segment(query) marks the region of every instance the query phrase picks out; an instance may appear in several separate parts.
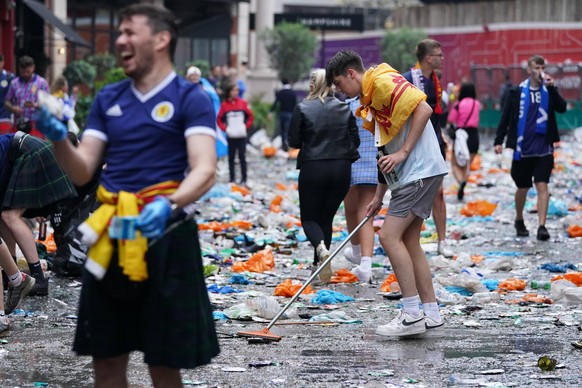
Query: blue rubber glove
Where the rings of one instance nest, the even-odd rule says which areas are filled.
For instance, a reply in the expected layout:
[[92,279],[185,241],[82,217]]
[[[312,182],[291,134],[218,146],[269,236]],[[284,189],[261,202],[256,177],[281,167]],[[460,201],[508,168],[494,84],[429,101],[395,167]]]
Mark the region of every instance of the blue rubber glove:
[[52,141],[58,141],[66,139],[67,135],[67,128],[64,123],[59,120],[50,113],[47,108],[43,106],[36,114],[36,126],[39,131]]
[[172,213],[171,204],[167,197],[161,196],[157,196],[154,200],[143,208],[137,220],[136,228],[141,231],[142,235],[147,238],[154,238],[160,236],[164,231],[167,223]]

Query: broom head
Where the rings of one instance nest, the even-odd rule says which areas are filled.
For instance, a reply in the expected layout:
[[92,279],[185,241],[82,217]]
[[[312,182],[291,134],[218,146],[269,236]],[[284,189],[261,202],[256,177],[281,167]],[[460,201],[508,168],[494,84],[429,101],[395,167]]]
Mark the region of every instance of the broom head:
[[262,330],[256,331],[247,331],[249,332],[241,331],[237,332],[237,335],[240,337],[255,338],[259,338],[270,341],[279,341],[283,338],[282,337],[274,334],[267,328],[263,328]]

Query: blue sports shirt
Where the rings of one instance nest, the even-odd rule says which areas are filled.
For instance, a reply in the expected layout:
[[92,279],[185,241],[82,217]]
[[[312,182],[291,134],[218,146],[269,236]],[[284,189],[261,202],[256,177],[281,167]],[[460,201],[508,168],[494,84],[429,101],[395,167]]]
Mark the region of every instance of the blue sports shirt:
[[189,170],[186,143],[186,137],[201,134],[216,137],[214,108],[209,98],[202,88],[185,80],[173,71],[153,89],[145,94],[138,91],[129,79],[107,86],[99,92],[91,109],[83,137],[90,136],[100,139],[106,143],[105,168],[102,173],[101,183],[108,191],[117,192],[121,191],[136,192],[146,187],[169,180],[182,181]]

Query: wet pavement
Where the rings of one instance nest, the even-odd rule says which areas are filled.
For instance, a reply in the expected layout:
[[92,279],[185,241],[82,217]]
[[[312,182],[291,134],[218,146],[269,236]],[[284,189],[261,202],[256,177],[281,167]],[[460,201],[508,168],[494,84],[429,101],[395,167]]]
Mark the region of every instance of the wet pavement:
[[[508,158],[500,159],[491,154],[490,139],[482,139],[482,163],[475,182],[468,185],[464,203],[456,200],[454,179],[449,175],[445,181],[448,216],[448,235],[457,260],[436,256],[432,222],[427,222],[422,241],[433,269],[446,322],[445,337],[437,339],[388,339],[376,336],[373,330],[397,314],[400,301],[388,299],[379,289],[390,269],[379,250],[375,256],[374,281],[369,285],[341,283],[314,287],[315,291],[327,289],[352,297],[354,301],[335,304],[318,304],[311,302],[314,295],[302,296],[291,309],[302,315],[280,320],[270,331],[283,337],[279,342],[253,343],[235,334],[240,331],[255,331],[266,327],[266,323],[233,319],[216,320],[222,353],[211,364],[182,374],[188,386],[247,387],[279,386],[290,387],[429,387],[462,386],[517,387],[580,386],[582,371],[582,352],[570,343],[581,339],[582,303],[578,300],[567,304],[564,297],[558,300],[558,289],[532,289],[532,280],[547,282],[560,273],[539,268],[545,264],[552,264],[572,273],[582,270],[582,239],[567,237],[566,228],[572,224],[582,224],[580,204],[582,169],[581,148],[570,134],[558,150],[558,167],[550,190],[556,208],[569,207],[567,214],[548,218],[547,226],[552,238],[547,242],[536,241],[535,197],[531,197],[525,220],[533,236],[516,239],[513,224],[513,185],[508,173],[493,173],[497,166],[508,167]],[[306,280],[310,273],[307,264],[295,264],[293,260],[310,262],[313,253],[306,242],[300,242],[302,231],[293,232],[287,225],[297,213],[295,162],[281,157],[265,159],[257,152],[248,152],[251,193],[245,197],[220,195],[220,190],[230,190],[226,164],[220,166],[218,193],[200,205],[200,221],[250,221],[253,227],[245,233],[258,246],[269,242],[274,248],[275,268],[265,273],[243,273],[252,284],[230,284],[232,261],[245,260],[253,253],[246,253],[240,238],[245,231],[202,232],[203,250],[211,263],[221,268],[219,273],[207,278],[208,285],[228,286],[245,292],[210,295],[216,313],[261,295],[272,297],[275,287],[285,279]],[[0,338],[0,387],[28,386],[83,387],[92,385],[91,359],[76,356],[70,350],[74,332],[76,309],[80,288],[77,280],[52,277],[50,297],[27,298],[12,316],[12,328]],[[475,199],[498,203],[492,216],[463,217],[459,212],[462,207]],[[129,382],[134,387],[151,386],[140,354],[133,354],[130,361]],[[492,287],[510,277],[525,281],[525,289],[518,291],[484,291],[484,279]],[[306,317],[342,311],[353,323],[308,323]],[[338,246],[345,234],[345,221],[341,208],[335,221],[338,231],[331,248]],[[555,370],[543,371],[536,365],[540,356],[549,356],[557,361]],[[281,212],[275,214],[268,210],[277,194],[282,197]],[[351,267],[341,254],[333,262],[334,270]],[[478,292],[477,296],[462,296],[457,293],[472,290]],[[289,298],[275,297],[283,307]],[[238,238],[239,243],[233,246],[232,238]]]

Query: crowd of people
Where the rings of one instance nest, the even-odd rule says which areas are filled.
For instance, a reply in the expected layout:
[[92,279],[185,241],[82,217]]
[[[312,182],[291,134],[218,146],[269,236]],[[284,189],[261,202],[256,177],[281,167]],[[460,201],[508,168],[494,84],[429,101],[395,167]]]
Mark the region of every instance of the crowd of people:
[[[96,96],[79,144],[71,139],[75,102],[64,77],[57,78],[50,89],[46,80],[36,73],[33,59],[25,55],[18,60],[18,76],[3,69],[3,58],[0,54],[0,172],[0,264],[9,293],[0,302],[0,332],[9,328],[8,316],[27,295],[47,295],[49,291],[27,217],[48,217],[58,202],[78,196],[77,189],[99,179],[96,194],[100,205],[79,228],[89,245],[73,349],[80,355],[92,355],[96,386],[126,386],[129,352],[142,351],[155,386],[181,386],[180,369],[204,365],[220,352],[204,280],[195,214],[190,206],[215,184],[217,157],[227,149],[230,181],[245,185],[248,179],[245,151],[254,116],[244,97],[246,86],[234,70],[214,66],[206,78],[198,67],[190,66],[182,79],[174,70],[173,58],[178,36],[174,15],[162,6],[140,3],[120,10],[116,47],[126,80],[104,87]],[[385,192],[391,191],[389,208],[378,236],[401,287],[403,308],[397,316],[375,329],[379,336],[402,337],[411,335],[442,336],[445,322],[438,310],[431,272],[419,239],[424,219],[434,216],[440,255],[454,256],[446,240],[446,210],[442,181],[448,172],[447,149],[456,148],[451,158],[452,172],[459,185],[457,200],[464,200],[469,166],[479,151],[479,114],[481,106],[473,84],[464,81],[456,95],[449,97],[440,82],[440,71],[445,58],[439,41],[425,38],[416,47],[417,64],[402,75],[385,62],[367,69],[357,51],[340,51],[310,75],[308,96],[299,103],[287,79],[270,109],[279,113],[282,149],[298,148],[300,218],[306,235],[313,248],[313,271],[329,258],[333,218],[343,200],[350,232],[366,217],[373,218],[384,205]],[[544,70],[545,58],[535,55],[528,60],[528,78],[518,86],[508,88],[495,141],[495,152],[502,152],[503,142],[514,150],[511,176],[517,186],[515,227],[518,237],[530,234],[522,218],[527,190],[535,184],[538,197],[538,241],[551,238],[545,226],[553,161],[553,143],[559,140],[555,114],[566,111],[566,103]],[[375,233],[371,218],[355,235],[343,255],[356,266],[352,271],[362,283],[370,282]],[[38,101],[42,91],[53,94],[63,105],[60,118]],[[15,263],[17,245],[27,260],[30,274],[21,273]],[[327,284],[333,274],[329,265],[319,272],[319,284]],[[347,96],[347,102],[337,99],[337,92]],[[236,173],[236,157],[241,168],[239,180]]]

